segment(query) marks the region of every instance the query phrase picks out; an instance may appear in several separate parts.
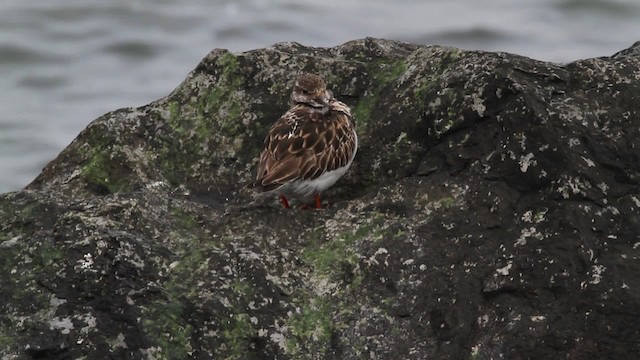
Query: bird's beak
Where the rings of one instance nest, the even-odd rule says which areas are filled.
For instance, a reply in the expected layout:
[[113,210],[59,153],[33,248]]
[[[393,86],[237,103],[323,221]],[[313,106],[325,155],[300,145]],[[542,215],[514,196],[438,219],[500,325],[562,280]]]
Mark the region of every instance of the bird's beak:
[[325,93],[325,98],[330,100],[334,99],[334,96],[332,91],[330,90],[326,90]]
[[318,108],[325,108],[329,107],[329,100],[324,98],[316,98],[318,99],[314,99],[310,102],[313,107]]

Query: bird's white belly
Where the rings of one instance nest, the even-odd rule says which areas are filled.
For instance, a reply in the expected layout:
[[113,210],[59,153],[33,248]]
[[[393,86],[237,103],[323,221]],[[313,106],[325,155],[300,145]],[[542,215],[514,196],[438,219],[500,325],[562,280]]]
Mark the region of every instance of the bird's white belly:
[[311,180],[297,180],[291,183],[288,190],[296,195],[296,197],[307,198],[311,197],[315,194],[320,193],[329,188],[340,178],[346,173],[351,164],[349,163],[348,165],[322,174],[318,178]]
[[284,193],[297,198],[309,198],[324,191],[336,183],[347,171],[350,167],[357,152],[358,140],[356,135],[356,141],[354,154],[352,156],[347,165],[324,173],[312,180],[296,180],[278,189],[279,192]]

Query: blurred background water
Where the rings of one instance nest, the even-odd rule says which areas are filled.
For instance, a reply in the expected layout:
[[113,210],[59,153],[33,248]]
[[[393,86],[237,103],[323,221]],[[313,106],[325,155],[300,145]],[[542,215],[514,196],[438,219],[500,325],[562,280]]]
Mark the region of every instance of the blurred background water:
[[139,106],[168,94],[209,51],[217,47],[238,52],[268,46],[276,42],[293,41],[315,46],[334,46],[353,39],[371,36],[419,43],[448,45],[462,48],[512,52],[542,60],[566,62],[583,58],[610,55],[640,39],[640,0],[398,0],[394,1],[372,0],[189,0],[1,0],[0,8],[0,193],[21,188],[33,179],[47,162],[51,160],[91,121],[105,112],[128,106]]

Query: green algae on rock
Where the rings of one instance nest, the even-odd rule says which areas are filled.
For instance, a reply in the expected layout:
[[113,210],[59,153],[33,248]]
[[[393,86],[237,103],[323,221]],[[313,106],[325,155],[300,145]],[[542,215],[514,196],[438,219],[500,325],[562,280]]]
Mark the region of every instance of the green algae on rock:
[[[515,55],[419,45],[369,38],[330,48],[313,48],[290,42],[235,55],[225,50],[212,50],[171,94],[144,107],[115,110],[95,120],[22,191],[0,195],[0,354],[1,358],[298,359],[356,359],[631,358],[640,351],[638,258],[640,254],[639,133],[640,60],[638,44],[611,57],[581,60],[565,65],[545,63]],[[351,170],[328,193],[332,206],[322,211],[290,211],[255,202],[242,186],[250,180],[267,129],[286,108],[293,75],[304,71],[323,75],[336,96],[353,108],[361,145]]]

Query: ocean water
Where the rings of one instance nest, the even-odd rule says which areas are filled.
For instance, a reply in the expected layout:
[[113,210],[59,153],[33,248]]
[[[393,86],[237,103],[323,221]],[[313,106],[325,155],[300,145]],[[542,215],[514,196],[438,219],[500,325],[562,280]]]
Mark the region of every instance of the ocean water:
[[28,183],[90,122],[107,111],[130,106],[139,106],[170,93],[209,51],[215,48],[226,48],[236,52],[265,47],[280,41],[295,41],[312,46],[334,46],[353,39],[371,36],[402,40],[416,43],[448,45],[462,48],[512,52],[542,60],[566,62],[582,58],[611,55],[640,39],[640,1],[634,0],[423,0],[378,1],[374,0],[317,1],[303,0],[102,0],[2,0],[0,6],[0,193],[19,189]]

